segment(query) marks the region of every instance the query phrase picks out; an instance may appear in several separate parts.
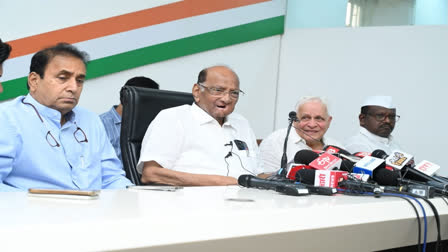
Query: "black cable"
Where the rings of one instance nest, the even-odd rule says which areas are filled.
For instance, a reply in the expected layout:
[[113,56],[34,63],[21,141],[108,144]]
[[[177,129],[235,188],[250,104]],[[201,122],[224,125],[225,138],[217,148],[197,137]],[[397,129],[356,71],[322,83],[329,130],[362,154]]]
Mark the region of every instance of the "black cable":
[[421,196],[417,195],[411,195],[413,196],[424,200],[431,208],[434,214],[434,216],[436,220],[437,230],[437,234],[436,249],[435,251],[437,252],[439,248],[441,240],[440,227],[440,219],[439,214],[436,208],[432,202],[425,198]]
[[227,162],[227,158],[231,156],[232,156],[233,147],[233,143],[231,140],[229,143],[224,145],[225,146],[229,146],[230,144],[231,148],[230,151],[228,153],[224,158],[224,160],[226,164],[227,174],[226,176],[229,176],[229,163]]
[[227,171],[227,175],[226,176],[230,175],[229,174],[229,163],[227,161],[228,156],[227,155],[224,159],[224,160],[226,164]]
[[225,146],[226,146],[230,145],[231,147],[230,151],[228,153],[224,158],[224,160],[226,164],[227,172],[227,177],[229,174],[229,164],[227,160],[227,158],[231,157],[233,155],[237,156],[241,166],[244,170],[248,172],[252,175],[257,176],[257,174],[255,174],[251,171],[247,170],[244,166],[240,157],[237,153],[233,152],[233,144],[231,140],[228,144],[225,144]]
[[402,194],[410,196],[421,199],[427,203],[431,208],[434,214],[435,220],[436,218],[437,234],[436,249],[435,251],[437,252],[439,248],[441,240],[440,227],[440,219],[439,214],[436,208],[433,203],[424,197],[420,196],[421,195],[412,194],[405,192],[401,192]]
[[406,200],[413,208],[417,217],[418,231],[418,238],[417,251],[421,251],[421,229],[420,216],[417,209],[410,199],[404,197],[394,196],[390,196],[393,197],[397,197]]
[[[344,190],[344,194],[352,195],[357,196],[373,196],[378,198],[382,196],[397,197],[405,200],[411,205],[414,210],[416,217],[418,228],[418,240],[417,247],[418,251],[421,251],[421,227],[420,216],[417,210],[417,209],[410,199],[409,199],[404,196],[400,196],[400,194],[407,194],[400,192],[396,192],[397,195],[392,194],[388,194],[384,195],[381,193],[372,193],[365,190],[365,185],[364,187],[363,183],[359,183],[357,186],[353,186],[353,185],[346,189],[348,189],[349,190]],[[416,200],[417,202],[417,199],[413,199]]]
[[250,171],[245,168],[240,157],[237,153],[234,152],[230,152],[234,155],[237,156],[240,162],[241,167],[246,171],[248,172],[252,175],[257,176],[257,175]]

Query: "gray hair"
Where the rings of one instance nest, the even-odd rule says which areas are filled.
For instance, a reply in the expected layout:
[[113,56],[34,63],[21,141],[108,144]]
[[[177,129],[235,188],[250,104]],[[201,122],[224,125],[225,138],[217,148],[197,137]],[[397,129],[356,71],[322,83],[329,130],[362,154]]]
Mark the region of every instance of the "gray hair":
[[[204,84],[207,78],[208,69],[209,70],[210,68],[219,67],[224,67],[230,70],[234,75],[238,83],[238,86],[240,83],[239,78],[237,74],[235,72],[230,66],[223,64],[217,64],[203,69],[201,70],[198,76],[197,84]],[[202,92],[204,91],[204,87],[200,86],[201,93]]]
[[326,97],[312,96],[304,96],[300,98],[295,107],[295,111],[298,111],[300,107],[304,104],[311,102],[318,102],[325,106],[328,116],[330,116],[328,101]]

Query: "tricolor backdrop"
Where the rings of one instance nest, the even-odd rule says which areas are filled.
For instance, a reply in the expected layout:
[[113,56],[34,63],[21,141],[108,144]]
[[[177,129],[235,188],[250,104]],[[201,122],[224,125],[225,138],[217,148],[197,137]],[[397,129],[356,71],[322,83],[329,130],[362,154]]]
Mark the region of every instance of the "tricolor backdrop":
[[[59,42],[68,42],[89,53],[91,61],[88,66],[88,79],[94,78],[149,64],[183,56],[276,35],[282,34],[284,30],[285,6],[285,0],[198,0],[168,1],[156,1],[151,8],[131,12],[76,25],[9,40],[0,33],[0,38],[12,45],[13,49],[11,57],[5,64],[4,74],[2,81],[5,91],[0,96],[0,100],[8,99],[27,93],[26,86],[26,77],[29,71],[29,64],[32,56],[36,51]],[[114,4],[114,1],[102,1],[105,6]],[[70,7],[59,7],[59,11]],[[9,27],[1,27],[2,31]],[[8,29],[14,29],[11,25]]]

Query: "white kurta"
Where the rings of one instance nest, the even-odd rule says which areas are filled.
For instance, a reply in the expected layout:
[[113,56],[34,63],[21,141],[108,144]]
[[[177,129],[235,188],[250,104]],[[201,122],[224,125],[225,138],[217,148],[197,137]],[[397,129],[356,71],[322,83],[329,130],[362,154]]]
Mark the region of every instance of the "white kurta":
[[[142,172],[144,161],[155,161],[165,168],[177,171],[199,174],[227,175],[237,178],[243,174],[260,174],[260,169],[258,163],[258,148],[255,136],[247,120],[239,114],[233,113],[227,117],[225,122],[222,126],[211,116],[195,104],[180,106],[162,110],[152,122],[148,128],[142,143],[141,155],[137,166],[138,172]],[[247,147],[241,149],[235,144],[235,140],[243,141]],[[232,155],[226,158],[231,151]]]

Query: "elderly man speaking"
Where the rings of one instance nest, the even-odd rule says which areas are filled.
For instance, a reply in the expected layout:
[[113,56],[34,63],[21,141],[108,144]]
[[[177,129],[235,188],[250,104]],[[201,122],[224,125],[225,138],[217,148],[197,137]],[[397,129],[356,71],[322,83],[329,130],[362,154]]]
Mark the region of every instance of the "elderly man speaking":
[[257,160],[258,149],[255,136],[246,119],[233,111],[238,100],[243,93],[240,88],[239,78],[231,69],[225,66],[214,66],[202,70],[199,74],[197,83],[193,85],[192,92],[195,102],[191,105],[184,105],[162,110],[150,124],[143,140],[140,159],[137,168],[142,174],[141,182],[189,186],[214,185],[226,185],[237,184],[237,178],[243,174],[257,174],[258,165]]

